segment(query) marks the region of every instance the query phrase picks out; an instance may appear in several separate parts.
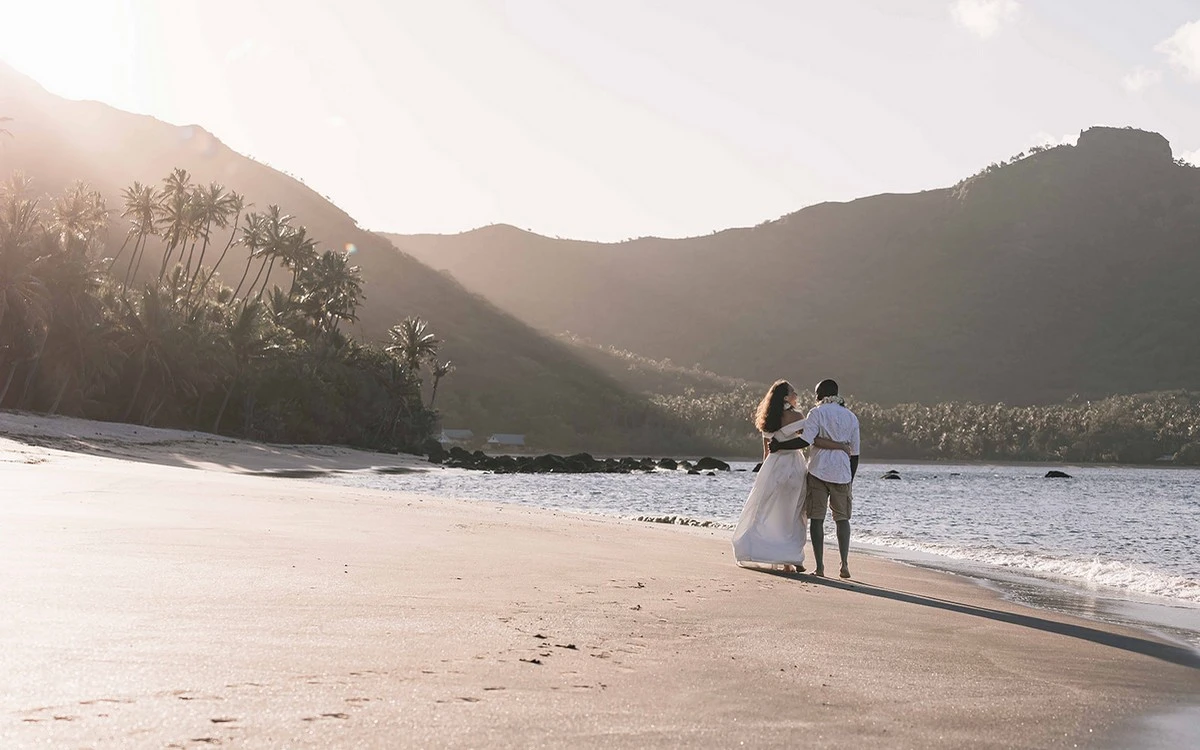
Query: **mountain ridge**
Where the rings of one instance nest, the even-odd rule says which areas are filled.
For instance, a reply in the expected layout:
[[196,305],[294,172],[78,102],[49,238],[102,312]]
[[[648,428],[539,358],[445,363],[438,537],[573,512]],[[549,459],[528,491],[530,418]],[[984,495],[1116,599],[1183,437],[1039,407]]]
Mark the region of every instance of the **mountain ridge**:
[[949,187],[817,204],[753,227],[680,240],[642,239],[619,243],[590,243],[495,231],[478,236],[386,235],[399,247],[443,270],[537,328],[552,334],[565,331],[653,358],[666,358],[754,381],[839,375],[858,395],[883,402],[965,400],[1047,403],[1076,393],[1091,396],[1196,386],[1200,379],[1200,340],[1186,321],[1200,319],[1200,307],[1180,280],[1200,273],[1200,258],[1192,238],[1200,236],[1200,170],[1177,163],[1163,136],[1126,128],[1096,127],[1083,132],[1077,144],[1043,149],[988,168]]

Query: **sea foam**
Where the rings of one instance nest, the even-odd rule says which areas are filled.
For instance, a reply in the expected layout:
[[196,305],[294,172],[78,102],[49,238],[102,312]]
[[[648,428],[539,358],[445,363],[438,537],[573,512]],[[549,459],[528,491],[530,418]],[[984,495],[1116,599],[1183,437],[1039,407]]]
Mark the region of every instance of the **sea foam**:
[[1058,578],[1073,584],[1122,590],[1147,595],[1200,603],[1200,581],[1156,571],[1140,566],[1119,561],[1043,554],[1035,552],[1015,551],[987,545],[964,546],[948,544],[918,542],[885,534],[855,534],[855,541],[887,548],[904,549],[940,557],[973,562],[1053,578]]

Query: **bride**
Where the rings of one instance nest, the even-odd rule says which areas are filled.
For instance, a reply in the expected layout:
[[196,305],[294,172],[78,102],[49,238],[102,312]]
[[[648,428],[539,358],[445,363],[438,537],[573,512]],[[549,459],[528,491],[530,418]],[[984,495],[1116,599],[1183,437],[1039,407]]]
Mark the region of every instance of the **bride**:
[[782,566],[786,572],[802,571],[807,519],[803,517],[803,502],[807,472],[805,458],[798,450],[782,450],[770,454],[768,446],[772,437],[782,442],[801,437],[820,448],[849,451],[848,445],[805,434],[807,423],[797,409],[798,395],[786,380],[778,380],[771,387],[756,409],[755,424],[763,436],[763,461],[740,517],[732,541],[735,559],[740,566]]

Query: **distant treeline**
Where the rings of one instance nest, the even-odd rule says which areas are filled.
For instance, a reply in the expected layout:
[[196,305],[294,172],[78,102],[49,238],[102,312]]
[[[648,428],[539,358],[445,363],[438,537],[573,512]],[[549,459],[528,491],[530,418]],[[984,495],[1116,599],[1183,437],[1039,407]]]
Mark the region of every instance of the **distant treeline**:
[[[848,405],[860,416],[864,454],[872,458],[903,459],[1048,461],[1150,464],[1165,458],[1179,465],[1200,465],[1200,392],[1174,391],[1109,397],[1098,401],[1075,401],[1051,406],[1015,406],[971,403],[905,404],[887,407],[848,399]],[[759,449],[757,434],[750,423],[750,413],[762,394],[748,389],[719,394],[684,394],[657,397],[658,404],[685,413],[712,439],[719,440],[730,455],[752,454]]]
[[[437,359],[439,343],[422,320],[410,318],[391,328],[388,346],[359,342],[339,330],[342,323],[356,320],[362,282],[347,253],[324,249],[276,205],[254,212],[241,196],[216,184],[194,185],[186,171],[176,170],[158,186],[135,183],[124,191],[121,213],[130,226],[119,251],[107,256],[110,212],[102,195],[79,183],[53,200],[37,195],[30,181],[18,174],[0,187],[0,406],[167,427],[194,428],[278,442],[340,443],[378,448],[417,447],[430,437],[437,417],[432,408],[438,380],[453,369]],[[239,256],[232,288],[218,274],[223,262]],[[433,384],[429,404],[423,403],[422,380],[428,375]],[[276,267],[286,273],[284,286],[274,285]]]
[[[1050,406],[1014,406],[963,402],[885,406],[848,398],[848,405],[860,416],[865,454],[872,458],[895,459],[1048,461],[1150,464],[1166,457],[1178,465],[1200,465],[1200,391],[1172,391],[1110,397],[1092,401],[1077,399]],[[598,346],[576,337],[563,337],[593,363],[621,381],[650,394],[654,402],[668,412],[681,415],[704,436],[719,444],[726,455],[753,455],[760,450],[759,438],[751,423],[751,413],[767,386],[722,376],[694,367],[682,367],[667,360],[654,360],[609,347]]]

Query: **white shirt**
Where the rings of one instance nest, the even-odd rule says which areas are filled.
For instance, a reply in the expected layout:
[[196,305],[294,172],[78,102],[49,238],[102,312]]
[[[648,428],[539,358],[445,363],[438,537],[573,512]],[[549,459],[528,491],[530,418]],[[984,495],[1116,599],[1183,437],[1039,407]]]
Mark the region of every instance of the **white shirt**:
[[[860,436],[859,421],[855,414],[847,408],[835,403],[822,403],[808,412],[803,438],[810,443],[820,436],[836,442],[850,443],[851,455],[860,455]],[[852,482],[849,457],[843,450],[818,449],[814,446],[810,450],[808,461],[808,472],[827,483],[846,484]]]

